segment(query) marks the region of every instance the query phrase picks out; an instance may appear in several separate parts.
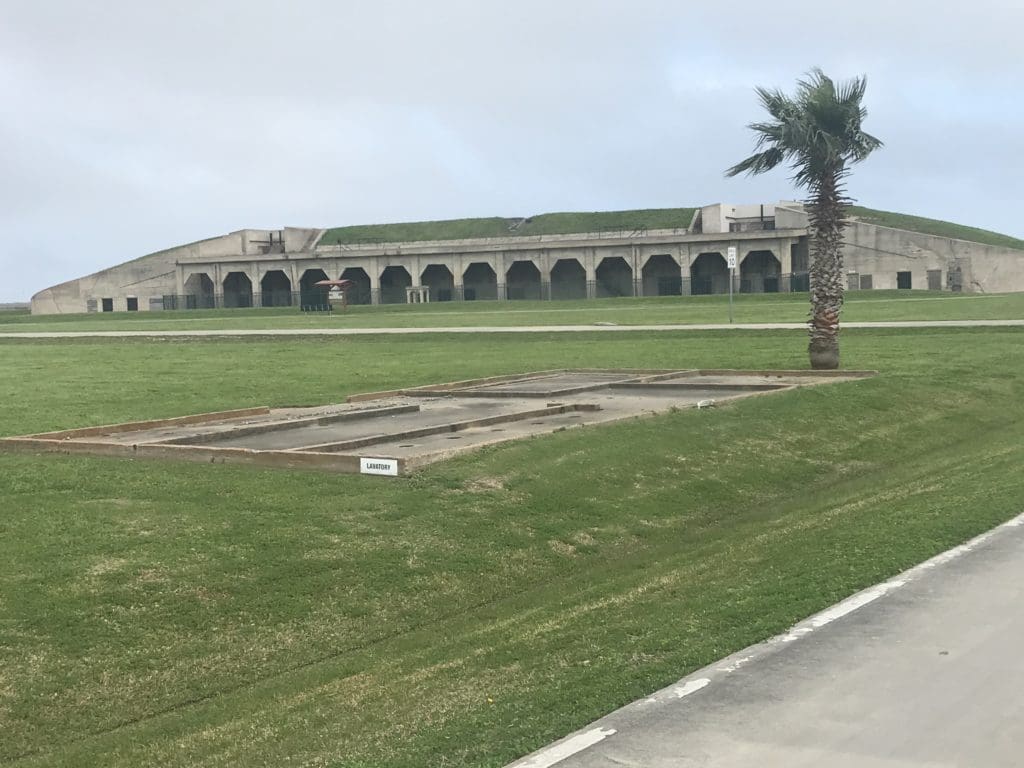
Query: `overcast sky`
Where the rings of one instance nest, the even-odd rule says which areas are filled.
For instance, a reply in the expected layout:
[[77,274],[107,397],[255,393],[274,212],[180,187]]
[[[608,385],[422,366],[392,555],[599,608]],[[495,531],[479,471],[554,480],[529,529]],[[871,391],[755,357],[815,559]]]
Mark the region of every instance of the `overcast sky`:
[[798,196],[783,170],[755,179],[725,179],[722,171],[754,149],[747,123],[762,117],[752,87],[765,84],[791,91],[796,79],[815,65],[834,78],[867,75],[868,129],[887,145],[856,169],[848,187],[861,204],[962,222],[1024,237],[1024,4],[1019,0],[977,0],[967,3],[904,0],[729,2],[558,0],[493,3],[482,0],[389,1],[261,0],[192,2],[0,0],[0,224],[2,228],[0,302],[26,300],[37,290],[159,249],[247,227],[322,226],[460,217],[771,201]]

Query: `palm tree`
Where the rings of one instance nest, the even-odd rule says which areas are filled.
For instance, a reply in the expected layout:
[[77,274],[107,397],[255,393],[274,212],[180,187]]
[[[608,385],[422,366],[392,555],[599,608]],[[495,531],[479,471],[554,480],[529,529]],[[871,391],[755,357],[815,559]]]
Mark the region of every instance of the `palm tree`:
[[810,228],[810,255],[809,274],[811,298],[809,355],[812,369],[833,369],[839,366],[838,329],[843,300],[842,240],[848,199],[845,195],[844,181],[849,172],[848,166],[861,161],[882,145],[881,141],[863,131],[861,127],[867,113],[862,103],[867,81],[862,77],[837,85],[817,67],[798,83],[795,95],[790,97],[778,90],[757,87],[756,93],[773,120],[748,125],[757,135],[756,153],[726,171],[730,177],[745,173],[756,176],[788,162],[793,170],[793,183],[809,191],[806,205]]

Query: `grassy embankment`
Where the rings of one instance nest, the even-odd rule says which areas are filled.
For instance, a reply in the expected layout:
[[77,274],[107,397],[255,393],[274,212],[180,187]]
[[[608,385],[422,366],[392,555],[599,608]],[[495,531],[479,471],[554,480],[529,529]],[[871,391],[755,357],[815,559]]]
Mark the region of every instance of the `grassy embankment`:
[[[99,313],[75,315],[0,317],[0,332],[103,330],[185,330],[305,328],[439,327],[610,324],[622,325],[727,323],[729,299],[725,296],[699,296],[689,297],[634,298],[570,301],[463,302],[410,305],[356,306],[337,314],[301,313],[295,308],[211,310],[151,313]],[[843,318],[846,322],[894,320],[975,320],[1024,318],[1024,293],[990,295],[887,291],[880,290],[848,293]],[[808,311],[807,294],[745,294],[734,297],[734,322],[804,322]]]
[[870,224],[974,242],[995,246],[1024,250],[1024,240],[992,231],[929,218],[854,206],[850,206],[851,216]]
[[628,232],[646,229],[685,229],[690,227],[696,208],[669,208],[595,212],[566,212],[542,214],[527,218],[511,218],[495,217],[350,226],[328,229],[320,241],[320,245],[424,241],[473,238],[514,237],[583,233]]
[[[80,458],[0,455],[0,764],[88,766],[186,765],[498,766],[619,706],[1014,515],[1024,499],[1024,361],[1006,351],[1021,344],[1020,331],[847,332],[842,350],[847,367],[880,369],[875,379],[762,397],[710,411],[688,411],[613,426],[568,432],[483,451],[396,481],[315,473]],[[330,402],[356,391],[558,366],[804,367],[803,333],[740,333],[361,338],[339,340],[0,343],[1,434],[9,434],[229,407]]]

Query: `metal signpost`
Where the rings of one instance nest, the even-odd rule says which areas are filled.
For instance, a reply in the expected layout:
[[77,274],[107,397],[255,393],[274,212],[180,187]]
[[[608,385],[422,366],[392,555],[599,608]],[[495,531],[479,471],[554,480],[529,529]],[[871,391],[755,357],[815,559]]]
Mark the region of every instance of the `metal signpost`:
[[729,271],[729,323],[733,324],[733,282],[734,274],[737,264],[737,248],[734,246],[729,246],[727,252],[727,267]]

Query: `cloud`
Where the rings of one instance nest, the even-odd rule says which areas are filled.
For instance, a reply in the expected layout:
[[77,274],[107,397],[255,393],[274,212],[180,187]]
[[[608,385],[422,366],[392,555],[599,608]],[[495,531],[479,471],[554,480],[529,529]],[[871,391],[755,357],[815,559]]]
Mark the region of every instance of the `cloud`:
[[869,127],[887,146],[856,171],[850,189],[864,204],[947,218],[1024,236],[1019,222],[1021,158],[1014,148],[1024,106],[1024,72],[1016,52],[1024,8],[998,0],[940,9],[924,1],[865,2],[849,7],[789,0],[696,5],[654,0],[488,3],[466,0],[352,2],[183,0],[173,4],[9,0],[0,30],[0,95],[8,114],[0,126],[0,225],[6,233],[0,301],[25,299],[38,289],[162,248],[244,227],[319,226],[430,218],[769,200],[796,195],[782,170],[758,179],[724,179],[721,172],[752,149],[747,123],[759,117],[754,84],[788,88],[814,64],[839,77],[868,74]]

